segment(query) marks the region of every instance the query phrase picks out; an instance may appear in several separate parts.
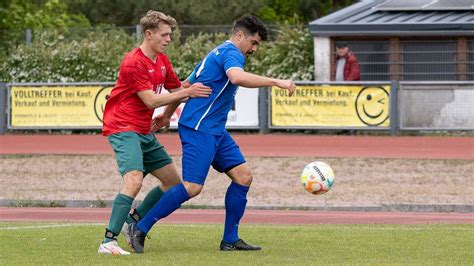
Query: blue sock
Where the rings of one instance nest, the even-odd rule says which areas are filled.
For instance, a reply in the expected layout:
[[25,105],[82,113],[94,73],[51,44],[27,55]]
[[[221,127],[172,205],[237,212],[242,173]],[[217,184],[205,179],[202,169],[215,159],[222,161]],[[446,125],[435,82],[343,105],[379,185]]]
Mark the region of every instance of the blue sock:
[[139,230],[145,233],[148,233],[152,226],[159,220],[166,217],[180,207],[182,203],[183,203],[189,199],[189,196],[183,184],[180,183],[169,190],[163,194],[161,198],[147,213],[137,224]]
[[249,190],[249,187],[240,185],[236,183],[232,182],[227,191],[225,199],[226,216],[223,240],[228,243],[234,243],[239,240],[238,232],[238,228],[240,220],[243,216],[246,206],[247,201],[246,196]]

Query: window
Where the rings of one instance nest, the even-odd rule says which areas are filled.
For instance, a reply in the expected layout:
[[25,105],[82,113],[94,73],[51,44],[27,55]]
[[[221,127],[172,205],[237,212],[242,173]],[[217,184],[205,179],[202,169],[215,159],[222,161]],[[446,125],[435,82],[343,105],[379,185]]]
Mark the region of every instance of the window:
[[458,78],[456,66],[456,49],[457,45],[456,41],[450,40],[404,40],[401,41],[402,53],[402,79],[405,80],[417,81],[430,80],[457,80]]
[[474,80],[474,39],[469,39],[468,42],[468,47],[467,54],[468,52],[467,58],[468,62],[467,63],[467,68],[468,74],[467,76],[468,80]]
[[361,81],[385,81],[390,80],[389,67],[389,40],[336,40],[335,43],[335,48],[338,43],[347,43],[351,51],[353,51],[358,60],[360,67]]

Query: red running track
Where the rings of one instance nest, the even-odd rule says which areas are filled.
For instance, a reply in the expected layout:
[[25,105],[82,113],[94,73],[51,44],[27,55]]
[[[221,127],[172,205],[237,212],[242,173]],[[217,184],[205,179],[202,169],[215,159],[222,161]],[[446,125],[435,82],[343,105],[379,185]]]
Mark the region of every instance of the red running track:
[[[242,222],[248,224],[428,224],[437,223],[460,224],[474,224],[474,213],[423,213],[401,212],[363,212],[307,211],[263,210],[247,210]],[[0,221],[46,221],[69,222],[107,222],[110,214],[110,209],[106,208],[0,208]],[[212,224],[216,223],[220,224],[224,222],[224,210],[209,210],[187,209],[180,209],[162,221],[163,223],[182,224],[193,224],[197,223]]]
[[[377,136],[325,136],[303,135],[274,134],[262,135],[232,134],[246,156],[316,157],[348,157],[371,158],[396,158],[419,159],[455,159],[474,160],[474,137],[399,137]],[[2,135],[0,139],[0,154],[112,154],[111,148],[105,137],[98,135]],[[176,133],[158,135],[159,142],[163,143],[171,155],[181,155],[181,146],[178,135]]]

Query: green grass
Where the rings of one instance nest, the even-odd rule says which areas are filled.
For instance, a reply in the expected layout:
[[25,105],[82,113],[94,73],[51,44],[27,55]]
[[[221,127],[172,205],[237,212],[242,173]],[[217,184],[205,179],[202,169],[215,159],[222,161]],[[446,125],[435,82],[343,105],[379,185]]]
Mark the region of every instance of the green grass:
[[120,265],[124,264],[147,265],[161,265],[165,264],[182,265],[233,265],[296,264],[300,265],[319,264],[420,264],[431,265],[435,264],[474,265],[474,225],[352,225],[348,226],[338,225],[285,226],[269,225],[242,225],[241,236],[249,242],[263,246],[262,252],[236,252],[226,253],[217,251],[222,229],[222,225],[158,225],[151,233],[151,239],[146,240],[146,254],[123,257],[100,255],[96,253],[105,226],[90,224],[58,224],[65,227],[41,228],[26,228],[30,226],[48,226],[52,223],[0,223],[0,265],[51,264],[99,264]]

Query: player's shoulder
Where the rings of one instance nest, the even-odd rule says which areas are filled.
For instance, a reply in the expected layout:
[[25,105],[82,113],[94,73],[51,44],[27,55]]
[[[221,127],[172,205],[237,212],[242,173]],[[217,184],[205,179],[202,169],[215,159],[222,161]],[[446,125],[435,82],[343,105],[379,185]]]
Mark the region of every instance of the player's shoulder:
[[224,53],[236,53],[241,54],[240,50],[230,41],[227,41],[225,42],[219,46],[218,47],[217,49],[221,50]]
[[221,58],[222,61],[224,57],[231,56],[235,56],[243,59],[243,56],[241,52],[232,42],[228,41],[226,41],[212,50],[210,54],[216,57],[217,58]]
[[124,67],[130,67],[134,68],[145,65],[146,63],[146,59],[145,57],[139,48],[134,48],[134,49],[127,53],[124,58],[122,65]]
[[165,54],[167,53],[159,53],[157,56],[158,58],[169,61],[169,59],[167,55]]
[[164,53],[161,53],[157,55],[159,61],[163,62],[167,65],[170,65],[171,63],[168,56]]

